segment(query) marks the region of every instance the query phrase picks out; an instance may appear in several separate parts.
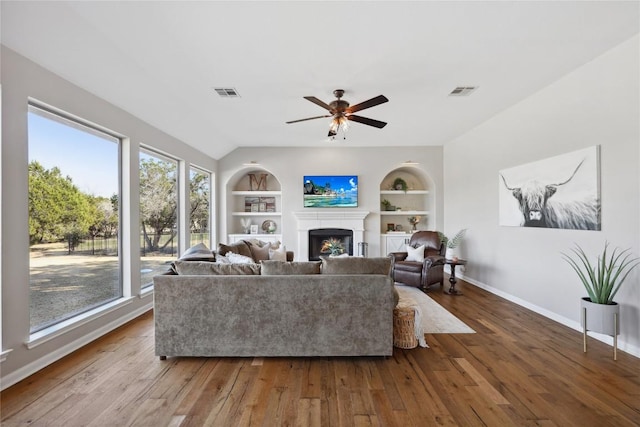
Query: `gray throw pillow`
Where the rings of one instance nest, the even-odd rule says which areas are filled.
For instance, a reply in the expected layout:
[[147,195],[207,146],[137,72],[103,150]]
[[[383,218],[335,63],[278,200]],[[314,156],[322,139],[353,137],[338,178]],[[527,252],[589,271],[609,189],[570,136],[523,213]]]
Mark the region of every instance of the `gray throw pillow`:
[[320,262],[316,261],[300,262],[293,262],[270,260],[264,260],[260,262],[262,266],[261,271],[261,275],[295,275],[318,274],[320,273]]
[[189,260],[194,261],[198,260],[205,261],[214,261],[215,257],[212,251],[203,243],[200,243],[186,250],[179,259],[182,260]]
[[223,264],[210,262],[192,261],[175,261],[174,264],[176,272],[180,275],[260,275],[260,264]]
[[269,260],[269,252],[271,248],[271,243],[266,243],[265,245],[261,246],[250,244],[250,252],[251,250],[253,260],[257,263],[263,260]]
[[376,257],[372,258],[356,257],[325,257],[321,257],[322,265],[321,274],[374,274],[391,275],[391,257]]

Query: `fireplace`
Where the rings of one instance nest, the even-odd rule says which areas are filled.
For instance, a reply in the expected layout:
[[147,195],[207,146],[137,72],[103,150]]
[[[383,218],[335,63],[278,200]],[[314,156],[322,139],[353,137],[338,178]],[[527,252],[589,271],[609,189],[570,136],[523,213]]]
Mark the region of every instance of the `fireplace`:
[[329,255],[330,251],[322,251],[322,248],[325,242],[330,241],[334,241],[340,245],[343,249],[343,252],[353,256],[353,231],[348,229],[334,228],[322,228],[320,229],[312,229],[308,231],[309,249],[308,247],[309,260],[312,261],[320,260],[320,255]]
[[319,229],[339,229],[351,231],[351,251],[353,254],[353,247],[357,248],[359,243],[364,241],[364,219],[369,213],[368,211],[356,210],[330,209],[320,210],[294,211],[293,214],[297,221],[297,229],[298,239],[296,249],[296,259],[302,261],[309,260],[309,231]]

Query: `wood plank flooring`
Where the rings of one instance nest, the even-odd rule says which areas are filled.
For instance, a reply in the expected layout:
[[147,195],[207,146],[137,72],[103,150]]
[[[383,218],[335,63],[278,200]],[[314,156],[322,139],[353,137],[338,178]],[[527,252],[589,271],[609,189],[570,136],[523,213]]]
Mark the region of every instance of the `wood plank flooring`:
[[623,352],[613,361],[611,347],[590,338],[588,353],[583,353],[581,334],[460,280],[461,297],[446,296],[436,285],[428,294],[474,329],[476,334],[427,334],[428,349],[395,350],[390,358],[171,358],[161,362],[153,353],[153,318],[150,312],[2,392],[0,396],[2,426],[228,426],[560,426],[640,426],[640,360]]

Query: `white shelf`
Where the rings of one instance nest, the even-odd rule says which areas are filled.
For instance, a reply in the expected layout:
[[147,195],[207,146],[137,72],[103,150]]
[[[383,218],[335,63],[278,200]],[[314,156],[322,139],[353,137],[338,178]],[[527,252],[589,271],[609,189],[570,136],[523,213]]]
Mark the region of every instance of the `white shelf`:
[[428,215],[430,211],[419,211],[413,210],[411,211],[381,211],[380,214],[382,216],[407,216],[424,215]]
[[232,216],[253,217],[253,216],[274,217],[278,216],[277,217],[281,216],[281,212],[232,212]]
[[283,193],[280,191],[273,190],[261,191],[250,191],[246,190],[248,191],[231,191],[232,195],[237,196],[259,196],[257,197],[264,196],[279,196]]
[[381,190],[380,193],[382,195],[396,195],[394,194],[401,195],[425,195],[429,193],[429,191],[427,190],[407,190],[406,192],[401,190]]

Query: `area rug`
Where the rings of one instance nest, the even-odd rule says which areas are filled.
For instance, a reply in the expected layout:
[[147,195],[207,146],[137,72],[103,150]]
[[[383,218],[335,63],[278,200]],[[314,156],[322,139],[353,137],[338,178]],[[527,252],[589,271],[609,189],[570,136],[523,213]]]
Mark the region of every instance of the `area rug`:
[[425,334],[446,333],[475,333],[475,331],[440,305],[419,289],[414,287],[398,284],[395,287],[401,297],[414,299],[421,308],[421,325]]

